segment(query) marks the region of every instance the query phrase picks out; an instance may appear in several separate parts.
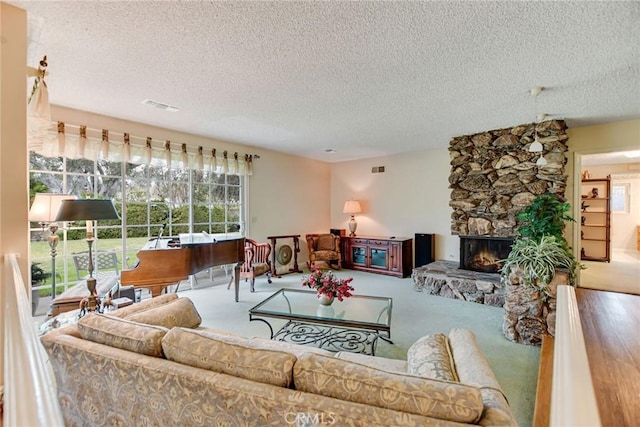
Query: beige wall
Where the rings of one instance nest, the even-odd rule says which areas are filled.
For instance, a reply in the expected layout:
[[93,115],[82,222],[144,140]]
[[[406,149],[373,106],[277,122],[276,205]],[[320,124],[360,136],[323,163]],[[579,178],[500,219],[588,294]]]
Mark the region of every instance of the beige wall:
[[[369,159],[339,163],[331,165],[331,228],[348,228],[349,215],[342,213],[343,203],[352,198],[362,201],[363,213],[355,216],[358,223],[357,235],[409,237],[413,238],[415,233],[436,233],[436,259],[459,260],[459,245],[457,236],[452,236],[450,232],[450,220],[451,210],[448,205],[450,198],[450,193],[448,180],[450,169],[448,148],[443,148]],[[373,166],[385,166],[385,173],[374,173],[370,171]]]
[[[203,146],[206,153],[213,148],[235,152],[260,155],[260,159],[254,160],[254,174],[249,178],[247,206],[248,210],[247,227],[247,236],[259,241],[266,241],[266,236],[300,234],[303,239],[305,233],[329,229],[330,199],[329,195],[330,169],[326,163],[284,154],[255,147],[229,143],[217,140],[128,121],[66,108],[52,106],[52,119],[76,125],[86,125],[90,128],[103,129],[118,133],[129,132],[132,136],[149,137],[160,140],[166,139],[194,146]],[[302,242],[300,259],[307,260],[306,244]],[[282,243],[292,243],[283,239]]]
[[[0,3],[0,177],[0,253],[2,259],[0,263],[0,318],[5,319],[5,311],[3,297],[7,281],[5,275],[9,274],[4,267],[4,258],[6,254],[14,253],[20,256],[19,262],[25,284],[28,288],[28,223],[27,219],[28,207],[28,183],[26,137],[26,108],[27,78],[26,74],[27,26],[25,11],[5,3]],[[0,384],[4,384],[4,322],[0,331]]]
[[[582,166],[581,165],[581,155],[640,149],[640,119],[569,129],[568,130],[569,139],[568,143],[569,149],[567,153],[568,160],[567,169],[568,180],[567,185],[567,200],[573,204],[573,217],[580,219],[580,196],[579,191],[573,191],[580,183]],[[567,231],[567,238],[574,250],[574,254],[578,255],[580,246],[579,235],[579,224],[575,223]]]
[[[459,238],[450,234],[450,221],[451,209],[448,205],[450,194],[448,179],[450,171],[448,149],[439,149],[333,164],[331,168],[331,227],[346,229],[349,216],[341,212],[345,200],[353,198],[363,201],[364,212],[357,217],[359,235],[400,236],[413,237],[415,233],[436,233],[436,259],[459,260]],[[579,193],[576,205],[573,187],[580,179],[574,177],[574,159],[579,159],[579,155],[634,149],[640,149],[640,119],[587,127],[568,129],[569,141],[568,162],[566,166],[567,180],[567,199],[575,206],[573,216],[579,219]],[[574,227],[568,227],[567,235],[574,248],[579,248],[578,241],[574,241]],[[380,174],[371,174],[372,166],[385,166],[387,172]],[[449,145],[447,140],[441,145]]]

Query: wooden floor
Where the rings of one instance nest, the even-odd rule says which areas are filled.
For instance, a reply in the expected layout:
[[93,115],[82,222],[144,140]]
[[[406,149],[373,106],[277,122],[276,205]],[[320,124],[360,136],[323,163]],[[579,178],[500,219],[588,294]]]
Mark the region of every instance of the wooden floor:
[[576,295],[590,369],[602,426],[630,426],[639,425],[640,415],[640,296],[619,293],[577,288]]

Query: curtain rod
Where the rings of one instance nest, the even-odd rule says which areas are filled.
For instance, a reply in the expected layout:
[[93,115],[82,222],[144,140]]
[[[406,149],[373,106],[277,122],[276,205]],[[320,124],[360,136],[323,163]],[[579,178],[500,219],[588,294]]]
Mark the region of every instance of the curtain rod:
[[[78,125],[74,123],[69,123],[61,121],[52,122],[52,126],[59,133],[67,134],[67,127],[78,129],[78,135],[87,138],[91,138],[105,140],[112,142],[125,144],[127,142],[134,146],[142,148],[146,146],[150,142],[156,142],[157,148],[162,149],[166,149],[167,143],[181,147],[185,145],[195,151],[192,154],[200,153],[200,148],[205,148],[201,145],[193,145],[193,143],[187,143],[175,141],[168,139],[163,139],[133,135],[127,132],[117,132],[105,129],[92,128],[85,125]],[[256,160],[262,157],[258,154],[244,153]],[[232,153],[240,155],[239,151],[226,150],[222,150]],[[113,140],[111,136],[118,136],[122,140]],[[213,148],[213,152],[217,152],[217,148]],[[86,132],[91,132],[91,136]]]

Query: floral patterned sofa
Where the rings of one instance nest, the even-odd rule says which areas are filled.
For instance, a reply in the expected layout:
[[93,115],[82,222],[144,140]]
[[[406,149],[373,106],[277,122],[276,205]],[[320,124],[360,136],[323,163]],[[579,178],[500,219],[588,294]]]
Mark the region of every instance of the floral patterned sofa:
[[472,333],[461,329],[452,330],[449,335],[433,334],[421,338],[409,349],[407,360],[394,360],[343,352],[335,354],[320,349],[257,338],[246,338],[217,330],[199,327],[201,320],[190,299],[167,294],[105,314],[88,314],[75,325],[52,331],[40,338],[50,358],[57,383],[57,392],[66,425],[242,426],[330,425],[349,426],[516,425],[515,420],[500,387],[479,348]]

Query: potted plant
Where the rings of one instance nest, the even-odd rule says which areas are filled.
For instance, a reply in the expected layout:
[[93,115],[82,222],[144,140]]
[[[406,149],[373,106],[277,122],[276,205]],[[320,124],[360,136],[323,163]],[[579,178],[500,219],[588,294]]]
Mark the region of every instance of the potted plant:
[[38,306],[39,300],[39,289],[34,289],[32,288],[44,284],[45,280],[51,277],[51,273],[45,272],[39,265],[39,263],[31,263],[31,283],[32,291],[31,289],[32,301],[32,316],[34,316],[36,312]]
[[509,255],[503,262],[501,273],[501,279],[507,290],[505,301],[505,316],[503,326],[504,335],[512,341],[537,345],[541,343],[543,334],[555,334],[556,287],[559,283],[575,286],[577,268],[583,268],[576,260],[563,234],[566,222],[575,220],[568,214],[570,207],[568,202],[563,202],[554,194],[546,193],[536,197],[529,206],[516,215],[519,227]]

